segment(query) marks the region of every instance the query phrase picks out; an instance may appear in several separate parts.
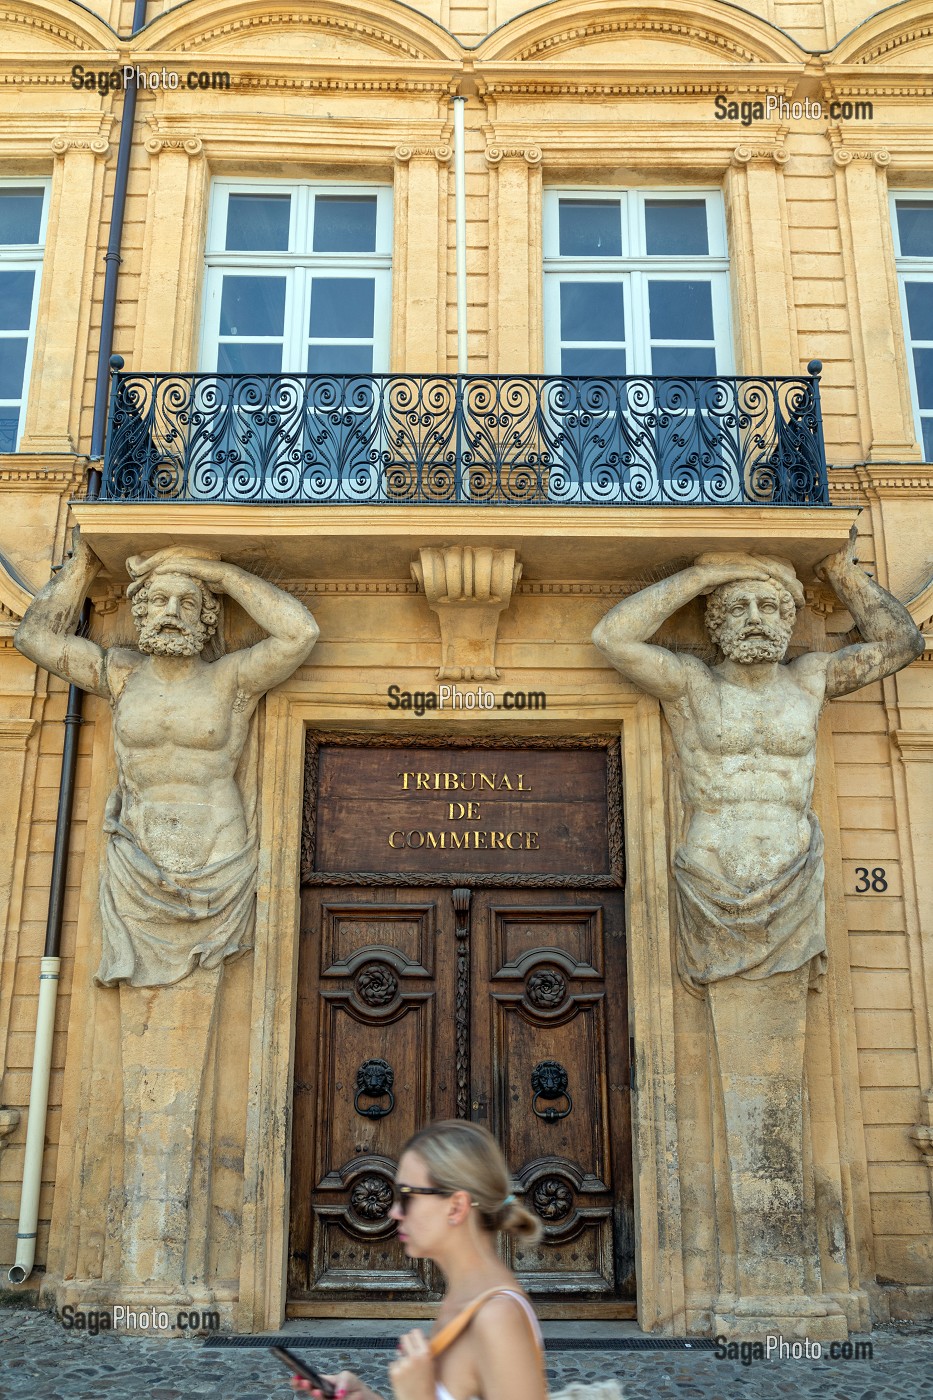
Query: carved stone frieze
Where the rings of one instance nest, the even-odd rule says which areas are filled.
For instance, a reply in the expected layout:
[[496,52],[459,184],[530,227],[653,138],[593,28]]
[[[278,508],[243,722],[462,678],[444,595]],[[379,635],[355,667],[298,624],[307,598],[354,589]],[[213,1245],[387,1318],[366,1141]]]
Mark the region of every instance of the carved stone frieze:
[[789,153],[783,145],[779,144],[758,146],[742,144],[735,148],[732,157],[733,164],[741,167],[758,160],[772,162],[780,167],[784,166],[789,159]]
[[73,150],[85,150],[100,156],[107,156],[111,145],[105,136],[91,137],[57,136],[51,140],[51,148],[55,155],[61,157]]
[[511,159],[523,160],[530,166],[541,165],[543,154],[539,146],[535,145],[503,146],[492,145],[485,150],[485,160],[489,165],[494,166]]
[[193,157],[203,154],[203,142],[199,136],[176,136],[170,137],[158,135],[153,135],[146,139],[144,145],[147,152],[152,156],[160,154],[165,151],[180,150]]
[[514,588],[521,576],[522,564],[516,561],[514,549],[496,549],[485,547],[452,546],[443,548],[425,547],[411,566],[412,576],[424,590],[429,606],[438,615],[441,638],[441,663],[436,673],[439,680],[498,679],[499,675],[495,662],[496,641],[500,615],[510,604]]
[[432,159],[445,164],[450,162],[453,156],[452,146],[444,145],[434,146],[400,145],[395,148],[394,159],[400,163],[407,163],[418,158]]

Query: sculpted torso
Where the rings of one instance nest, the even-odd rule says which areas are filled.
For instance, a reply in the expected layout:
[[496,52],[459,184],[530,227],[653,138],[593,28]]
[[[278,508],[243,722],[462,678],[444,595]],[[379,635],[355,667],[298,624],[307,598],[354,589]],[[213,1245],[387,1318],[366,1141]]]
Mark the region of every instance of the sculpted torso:
[[113,700],[113,734],[123,796],[121,819],[143,848],[161,866],[178,872],[199,869],[241,849],[247,836],[241,794],[234,779],[257,698],[237,697],[236,670],[229,657],[213,663],[200,662],[185,675],[160,676],[156,660],[130,652],[114,652],[109,659],[108,672]]
[[[624,676],[660,700],[679,756],[686,823],[684,846],[693,863],[748,890],[773,878],[807,850],[811,839],[810,812],[814,778],[818,718],[824,700],[849,692],[894,671],[922,653],[923,638],[902,605],[856,566],[854,526],[847,545],[820,565],[817,573],[831,584],[867,640],[834,652],[810,652],[784,665],[796,611],[804,602],[803,590],[788,562],[761,555],[705,555],[690,567],[623,600],[595,627],[592,639]],[[649,642],[665,620],[692,599],[707,595],[706,626],[723,659],[713,666]]]
[[810,841],[809,815],[813,786],[820,695],[799,683],[792,666],[778,666],[771,681],[756,688],[735,684],[717,670],[689,660],[686,691],[680,699],[662,701],[680,760],[683,794],[689,811],[684,843],[692,858],[743,887],[771,877],[792,857],[805,851]]

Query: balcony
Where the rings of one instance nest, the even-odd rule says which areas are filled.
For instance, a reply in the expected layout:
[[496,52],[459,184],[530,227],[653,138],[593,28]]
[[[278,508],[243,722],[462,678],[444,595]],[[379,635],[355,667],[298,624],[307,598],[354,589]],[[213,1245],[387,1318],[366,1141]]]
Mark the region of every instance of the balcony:
[[99,502],[263,506],[549,506],[560,507],[705,506],[808,507],[829,505],[819,397],[819,361],[812,361],[805,377],[607,378],[499,375],[291,375],[147,374],[125,372],[115,356],[109,432]]

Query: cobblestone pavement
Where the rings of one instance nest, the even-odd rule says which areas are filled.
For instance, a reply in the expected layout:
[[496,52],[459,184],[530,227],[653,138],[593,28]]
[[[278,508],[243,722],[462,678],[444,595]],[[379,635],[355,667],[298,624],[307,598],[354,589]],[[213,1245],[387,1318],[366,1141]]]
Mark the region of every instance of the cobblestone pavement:
[[[0,1309],[0,1397],[4,1400],[181,1400],[204,1396],[214,1400],[286,1400],[291,1394],[286,1373],[265,1350],[248,1347],[226,1349],[206,1347],[200,1340],[157,1340],[110,1333],[95,1337],[65,1331],[50,1315],[17,1309]],[[718,1360],[711,1351],[548,1351],[549,1374],[552,1387],[614,1378],[621,1382],[626,1400],[784,1400],[788,1396],[817,1397],[821,1400],[915,1400],[933,1394],[933,1329],[902,1326],[877,1330],[872,1337],[874,1355],[871,1361],[789,1360],[742,1365],[740,1361]],[[324,1370],[356,1369],[387,1396],[386,1369],[392,1353],[352,1349],[315,1353],[315,1360]]]

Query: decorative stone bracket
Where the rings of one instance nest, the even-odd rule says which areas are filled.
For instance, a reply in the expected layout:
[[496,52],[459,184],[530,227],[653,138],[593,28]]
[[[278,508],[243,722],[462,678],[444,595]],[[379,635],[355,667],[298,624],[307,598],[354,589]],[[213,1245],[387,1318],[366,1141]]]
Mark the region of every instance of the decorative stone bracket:
[[522,571],[513,549],[455,546],[444,548],[422,548],[411,566],[412,576],[425,593],[429,607],[438,614],[441,638],[441,664],[436,674],[439,680],[495,680],[500,676],[495,664],[495,652],[500,614],[508,607]]

